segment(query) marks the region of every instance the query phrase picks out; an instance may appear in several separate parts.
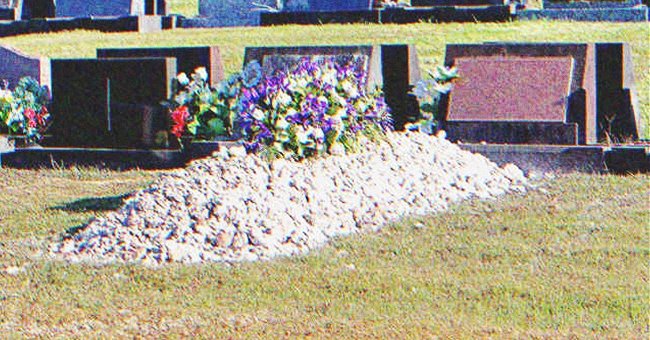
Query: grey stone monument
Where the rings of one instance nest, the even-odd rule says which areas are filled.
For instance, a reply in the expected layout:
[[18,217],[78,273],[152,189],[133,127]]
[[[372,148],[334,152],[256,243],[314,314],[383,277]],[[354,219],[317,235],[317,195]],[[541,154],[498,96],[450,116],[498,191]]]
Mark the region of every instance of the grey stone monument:
[[6,46],[0,46],[0,74],[0,79],[8,80],[11,88],[13,88],[18,82],[20,78],[27,76],[34,78],[41,83],[41,85],[49,87],[51,86],[50,70],[50,62],[49,58],[43,57],[36,57],[28,56],[16,50]]

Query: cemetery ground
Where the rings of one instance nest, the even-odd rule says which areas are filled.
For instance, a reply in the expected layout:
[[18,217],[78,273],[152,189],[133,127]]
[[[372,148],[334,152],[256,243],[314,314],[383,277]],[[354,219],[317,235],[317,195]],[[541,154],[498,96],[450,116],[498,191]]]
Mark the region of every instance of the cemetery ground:
[[[375,233],[342,238],[306,256],[257,263],[191,266],[173,264],[157,270],[133,265],[89,266],[53,262],[40,257],[48,243],[98,215],[118,208],[126,195],[147,186],[160,172],[135,170],[122,172],[64,166],[51,170],[0,169],[0,334],[12,336],[49,336],[202,335],[206,337],[312,336],[401,338],[446,337],[584,337],[647,338],[649,326],[650,175],[629,176],[569,174],[533,182],[536,188],[524,195],[511,194],[496,201],[470,201],[453,207],[449,212],[428,216],[408,216]],[[643,120],[647,127],[650,114],[649,27],[645,24],[541,22],[517,22],[502,24],[333,25],[329,26],[184,30],[147,35],[80,32],[14,37],[0,40],[23,51],[55,57],[91,57],[98,47],[220,45],[228,73],[241,67],[244,46],[316,44],[415,43],[424,71],[442,63],[445,44],[491,41],[626,41],[632,45]]]

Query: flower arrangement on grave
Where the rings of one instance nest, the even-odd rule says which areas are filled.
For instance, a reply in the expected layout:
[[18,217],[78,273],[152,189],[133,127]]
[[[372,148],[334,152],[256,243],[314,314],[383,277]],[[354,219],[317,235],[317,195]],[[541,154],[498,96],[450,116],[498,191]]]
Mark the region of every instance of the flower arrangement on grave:
[[42,86],[34,79],[30,77],[22,77],[13,91],[8,88],[8,82],[3,80],[0,84],[0,133],[6,133],[10,135],[17,135],[24,136],[27,142],[37,142],[42,138],[43,134],[50,125],[50,116],[47,107],[50,98],[48,89]]
[[293,67],[267,75],[262,72],[260,64],[254,61],[247,65],[242,75],[244,85],[239,96],[238,105],[237,122],[244,138],[246,147],[250,152],[264,151],[273,158],[290,156],[298,159],[330,153],[341,153],[345,150],[354,149],[360,136],[378,137],[393,127],[391,115],[380,91],[366,93],[364,85],[366,77],[358,72],[354,60],[346,64],[336,62],[334,57],[329,58],[303,57]]
[[[197,139],[212,140],[220,136],[229,136],[233,133],[232,129],[235,112],[232,108],[236,100],[236,92],[222,91],[211,88],[208,81],[208,73],[204,67],[198,67],[189,77],[184,73],[180,73],[176,79],[173,98],[163,104],[169,108],[171,115],[171,134],[178,138],[188,135]],[[228,89],[237,89],[234,85]]]
[[243,71],[234,75],[214,88],[209,87],[205,68],[199,68],[189,77],[182,73],[178,75],[176,95],[166,104],[170,107],[172,125],[171,133],[178,138],[189,135],[197,139],[213,139],[218,136],[241,137],[249,152],[265,152],[270,158],[291,157],[298,159],[330,153],[342,153],[357,147],[359,137],[379,138],[393,126],[389,109],[380,91],[365,92],[366,75],[361,73],[354,57],[345,64],[333,57],[329,58],[305,57],[295,61],[294,66],[279,70],[273,74],[265,74],[257,60],[247,64]]
[[458,72],[456,68],[449,68],[439,65],[433,73],[429,72],[429,78],[421,80],[417,83],[412,93],[417,97],[420,103],[420,110],[419,115],[414,122],[409,123],[405,126],[407,130],[415,131],[419,131],[424,133],[433,134],[438,126],[441,119],[440,102],[442,96],[448,93],[452,88],[454,80],[459,77]]

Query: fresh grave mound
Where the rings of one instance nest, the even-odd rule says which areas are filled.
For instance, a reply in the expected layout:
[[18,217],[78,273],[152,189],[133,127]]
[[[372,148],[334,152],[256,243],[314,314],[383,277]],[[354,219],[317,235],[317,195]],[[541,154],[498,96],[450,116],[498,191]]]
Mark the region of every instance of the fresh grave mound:
[[300,162],[277,160],[270,164],[256,155],[246,155],[236,149],[220,153],[217,157],[196,161],[186,169],[164,175],[149,188],[134,194],[121,209],[95,220],[82,230],[52,246],[52,252],[57,256],[72,262],[108,263],[113,262],[138,262],[153,266],[171,262],[194,263],[266,260],[278,256],[301,254],[324,244],[332,237],[368,230],[376,230],[388,222],[407,215],[424,214],[445,210],[452,203],[473,197],[490,199],[510,191],[523,191],[526,180],[522,172],[513,164],[501,168],[482,156],[464,151],[443,138],[417,133],[388,133],[386,141],[380,143],[364,142],[359,153]]

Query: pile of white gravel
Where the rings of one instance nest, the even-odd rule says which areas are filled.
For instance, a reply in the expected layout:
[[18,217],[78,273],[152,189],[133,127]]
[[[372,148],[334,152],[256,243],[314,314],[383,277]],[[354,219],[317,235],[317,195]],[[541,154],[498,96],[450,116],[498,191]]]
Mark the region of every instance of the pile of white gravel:
[[304,253],[325,244],[332,237],[376,229],[403,216],[443,211],[452,203],[471,198],[490,199],[512,191],[525,191],[526,180],[524,173],[512,164],[501,168],[482,156],[465,151],[443,138],[416,133],[389,133],[388,142],[377,144],[366,142],[359,153],[299,162],[279,159],[270,165],[255,155],[246,155],[241,147],[225,150],[209,158],[195,161],[187,168],[164,175],[148,188],[132,195],[121,209],[95,220],[76,234],[52,245],[51,252],[57,257],[73,262],[109,263],[114,262],[137,262],[153,266],[174,262],[189,263],[251,261]]

